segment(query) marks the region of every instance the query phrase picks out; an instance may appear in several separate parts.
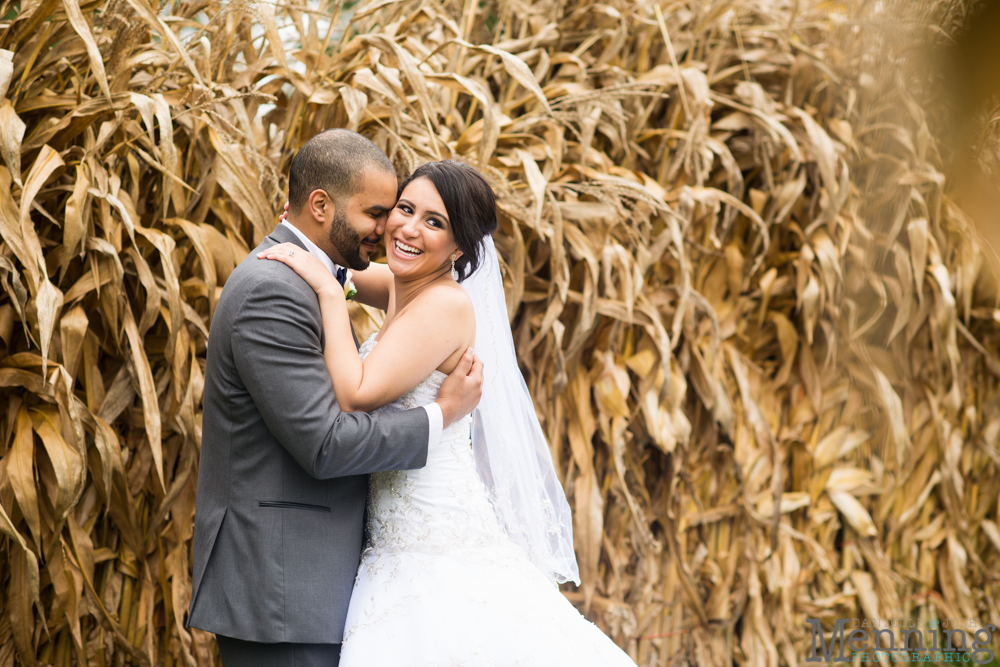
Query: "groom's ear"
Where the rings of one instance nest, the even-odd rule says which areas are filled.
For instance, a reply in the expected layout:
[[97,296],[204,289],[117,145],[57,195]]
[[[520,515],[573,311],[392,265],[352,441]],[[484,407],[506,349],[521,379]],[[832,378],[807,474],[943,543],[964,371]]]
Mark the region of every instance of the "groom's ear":
[[308,213],[317,224],[323,225],[333,219],[335,212],[335,207],[333,202],[325,190],[318,189],[309,194],[306,207]]

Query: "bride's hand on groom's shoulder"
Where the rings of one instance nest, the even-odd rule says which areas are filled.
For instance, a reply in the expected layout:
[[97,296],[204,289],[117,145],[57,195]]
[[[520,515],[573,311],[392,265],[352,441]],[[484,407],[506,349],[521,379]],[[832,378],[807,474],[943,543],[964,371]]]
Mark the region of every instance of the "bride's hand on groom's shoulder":
[[274,260],[282,262],[291,268],[312,288],[321,296],[328,295],[339,295],[343,298],[343,290],[337,280],[321,262],[304,249],[292,243],[282,243],[271,247],[257,255],[258,259]]
[[442,412],[444,428],[448,426],[471,412],[478,404],[482,394],[483,374],[483,364],[481,359],[469,348],[460,360],[457,366],[443,382],[439,390],[437,402]]

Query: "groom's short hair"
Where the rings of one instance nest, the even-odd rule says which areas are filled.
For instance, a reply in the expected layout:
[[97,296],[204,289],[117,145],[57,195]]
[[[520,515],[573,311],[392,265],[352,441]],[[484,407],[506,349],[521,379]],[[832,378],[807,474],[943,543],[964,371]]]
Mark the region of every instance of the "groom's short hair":
[[329,129],[316,135],[303,145],[292,160],[289,171],[289,207],[291,212],[298,213],[306,203],[311,193],[318,189],[326,191],[336,205],[360,191],[362,179],[372,168],[395,175],[395,170],[389,158],[371,141],[358,133],[344,129]]

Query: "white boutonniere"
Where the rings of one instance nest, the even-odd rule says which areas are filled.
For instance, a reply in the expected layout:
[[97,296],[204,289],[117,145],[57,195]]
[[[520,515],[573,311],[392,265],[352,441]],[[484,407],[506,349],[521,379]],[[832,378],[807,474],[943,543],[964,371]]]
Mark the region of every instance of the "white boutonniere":
[[357,293],[357,290],[352,280],[352,272],[347,269],[344,285],[344,291],[345,299],[349,301],[353,300]]

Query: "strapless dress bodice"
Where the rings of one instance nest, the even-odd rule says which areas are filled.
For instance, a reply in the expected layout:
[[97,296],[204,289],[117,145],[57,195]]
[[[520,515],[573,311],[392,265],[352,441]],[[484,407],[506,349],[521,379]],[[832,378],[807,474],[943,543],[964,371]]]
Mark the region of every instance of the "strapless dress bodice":
[[[363,554],[359,577],[387,562],[379,556],[406,551],[456,556],[463,552],[490,553],[501,559],[519,558],[519,549],[508,537],[490,503],[486,489],[479,476],[471,443],[471,414],[444,429],[439,442],[428,449],[427,464],[421,469],[378,472],[371,475],[368,511],[368,543]],[[441,384],[448,375],[436,370],[399,399],[377,410],[392,412],[420,407],[436,400]],[[362,359],[371,353],[377,342],[373,334],[361,347]]]

